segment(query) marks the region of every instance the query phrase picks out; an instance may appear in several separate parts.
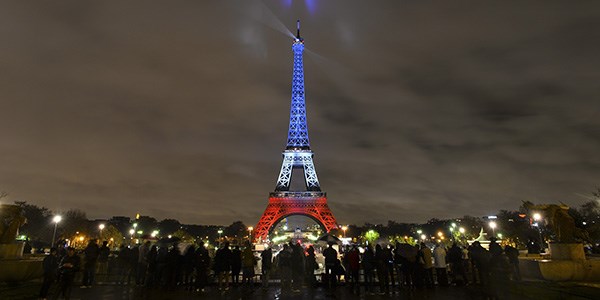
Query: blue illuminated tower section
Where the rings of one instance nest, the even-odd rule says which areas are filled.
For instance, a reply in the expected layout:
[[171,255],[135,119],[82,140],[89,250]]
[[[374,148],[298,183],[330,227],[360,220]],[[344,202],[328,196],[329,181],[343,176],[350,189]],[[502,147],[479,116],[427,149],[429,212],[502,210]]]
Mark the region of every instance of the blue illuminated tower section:
[[303,61],[304,41],[300,34],[299,20],[298,23],[297,35],[292,45],[294,57],[292,84],[292,91],[289,128],[288,132],[287,147],[283,154],[284,156],[282,167],[277,182],[276,191],[288,191],[290,188],[291,175],[294,168],[304,168],[306,191],[320,191],[320,187],[313,161],[313,154],[310,148],[306,112]]
[[[291,215],[302,215],[310,217],[321,225],[327,232],[338,227],[337,223],[327,203],[327,194],[321,190],[313,161],[313,153],[310,148],[307,123],[305,97],[303,61],[304,41],[300,35],[300,24],[298,20],[298,28],[297,35],[293,41],[292,47],[294,58],[292,84],[292,91],[289,128],[288,132],[287,145],[283,153],[283,163],[277,181],[275,191],[269,194],[269,203],[253,232],[253,238],[255,242],[263,242],[267,240],[270,230],[281,220]],[[301,170],[303,175],[304,186],[298,190],[300,185],[293,185],[296,190],[290,188],[293,173],[298,174]]]

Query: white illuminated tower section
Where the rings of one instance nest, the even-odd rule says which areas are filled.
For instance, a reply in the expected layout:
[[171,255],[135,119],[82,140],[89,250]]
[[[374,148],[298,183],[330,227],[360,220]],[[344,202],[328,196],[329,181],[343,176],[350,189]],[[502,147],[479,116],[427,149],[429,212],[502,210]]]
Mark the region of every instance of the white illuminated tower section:
[[[270,193],[269,204],[256,227],[254,237],[255,241],[264,240],[273,226],[283,218],[292,215],[305,215],[315,220],[328,231],[338,226],[327,204],[326,193],[321,190],[313,161],[313,153],[310,148],[307,123],[305,97],[303,62],[304,41],[300,34],[300,21],[297,25],[297,35],[293,41],[292,48],[294,56],[290,118],[286,150],[283,153],[283,163],[277,181],[275,191]],[[293,178],[294,170],[301,171],[304,175],[304,188],[300,190],[291,190],[290,185]]]

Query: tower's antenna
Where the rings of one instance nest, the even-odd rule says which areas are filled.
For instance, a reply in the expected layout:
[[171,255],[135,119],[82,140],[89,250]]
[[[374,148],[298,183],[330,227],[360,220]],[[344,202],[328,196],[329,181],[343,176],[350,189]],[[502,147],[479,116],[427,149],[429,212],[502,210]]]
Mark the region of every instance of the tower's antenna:
[[300,39],[300,21],[298,18],[297,23],[297,39]]

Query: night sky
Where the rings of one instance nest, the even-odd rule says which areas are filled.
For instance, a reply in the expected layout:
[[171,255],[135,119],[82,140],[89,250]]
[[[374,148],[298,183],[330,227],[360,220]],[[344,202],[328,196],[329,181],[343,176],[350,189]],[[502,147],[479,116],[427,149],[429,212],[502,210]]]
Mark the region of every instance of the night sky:
[[372,222],[423,222],[429,219],[492,214],[501,209],[517,209],[522,200],[580,206],[600,183],[600,1],[473,1],[243,0],[237,1],[170,1],[164,2],[134,1],[17,1],[0,3],[0,189],[11,195],[2,202],[27,201],[59,212],[74,208],[85,210],[90,218],[141,214],[199,224],[228,224],[239,219],[250,225],[257,223],[275,186],[287,138],[292,72],[291,35],[300,17],[306,45],[304,60],[309,134],[319,180],[337,220],[342,224]]

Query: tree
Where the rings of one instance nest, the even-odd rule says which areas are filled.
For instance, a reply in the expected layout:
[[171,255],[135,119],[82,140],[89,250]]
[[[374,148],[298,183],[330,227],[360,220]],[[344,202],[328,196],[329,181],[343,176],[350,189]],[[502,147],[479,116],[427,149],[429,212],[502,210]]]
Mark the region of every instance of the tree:
[[372,229],[364,233],[363,236],[364,240],[368,242],[371,246],[373,244],[379,239],[380,235],[378,232]]
[[175,237],[179,238],[182,242],[190,243],[194,243],[195,242],[195,238],[189,233],[186,231],[182,229],[179,229],[173,233],[172,236]]
[[84,235],[89,236],[93,231],[90,223],[87,217],[86,213],[78,209],[71,209],[66,212],[63,216],[61,224],[59,224],[57,233],[57,235],[59,231],[62,234],[58,235],[65,238],[69,238],[77,235],[77,232]]
[[158,222],[155,218],[148,216],[141,216],[135,221],[138,225],[136,230],[141,230],[145,233],[150,233],[153,231],[158,229]]
[[178,221],[174,219],[164,219],[158,223],[158,228],[161,235],[162,236],[171,235],[175,232],[181,228],[181,223]]
[[117,247],[122,244],[124,240],[123,235],[116,227],[110,224],[109,224],[105,226],[105,228],[101,231],[99,241],[99,245],[100,244],[104,241],[108,241],[109,243],[108,244],[110,248],[114,248]]
[[236,221],[224,229],[224,234],[225,236],[234,237],[245,237],[247,234],[247,227],[244,223],[240,221]]
[[52,212],[47,208],[29,204],[23,201],[16,201],[13,203],[23,209],[23,213],[27,220],[26,224],[20,227],[20,233],[27,236],[29,240],[45,243],[51,242],[53,226],[51,226],[51,220]]

